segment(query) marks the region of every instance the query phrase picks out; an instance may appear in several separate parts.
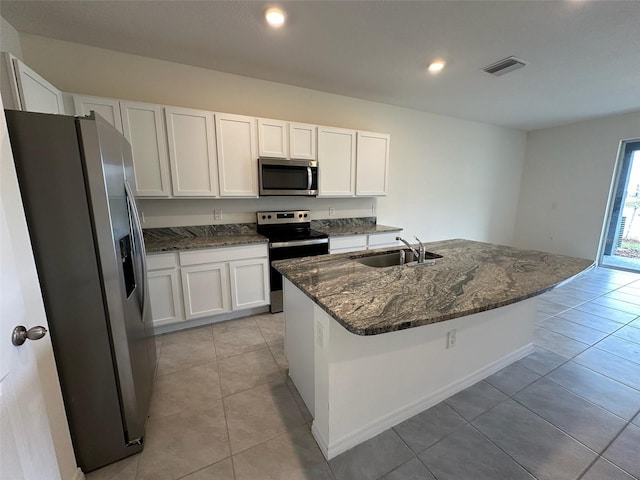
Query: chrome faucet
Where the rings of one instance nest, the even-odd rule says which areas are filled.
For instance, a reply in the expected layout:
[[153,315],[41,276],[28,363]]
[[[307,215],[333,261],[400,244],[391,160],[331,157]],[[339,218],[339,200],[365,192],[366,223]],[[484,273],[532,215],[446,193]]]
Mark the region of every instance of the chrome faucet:
[[404,239],[401,237],[399,236],[395,238],[397,239],[395,240],[403,242],[412,252],[417,260],[418,258],[419,260],[420,255],[418,251],[410,244]]
[[418,242],[420,244],[419,251],[418,259],[418,263],[425,263],[426,250],[424,245],[417,236],[413,236]]
[[[425,247],[421,241],[416,237],[414,237],[420,245],[419,250],[416,250],[412,245],[408,243],[408,241],[399,236],[395,239],[404,243],[412,252],[414,256],[419,264],[425,263],[425,259],[426,251]],[[405,264],[403,257],[404,257],[401,252],[401,264]]]

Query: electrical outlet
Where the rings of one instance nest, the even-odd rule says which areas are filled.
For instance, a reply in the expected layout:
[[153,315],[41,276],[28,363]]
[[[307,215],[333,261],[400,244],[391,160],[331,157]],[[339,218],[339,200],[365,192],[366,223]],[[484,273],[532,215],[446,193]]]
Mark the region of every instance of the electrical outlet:
[[335,207],[329,207],[329,215],[331,216],[335,216]]
[[215,210],[214,211],[214,219],[217,220],[222,220],[222,211],[217,209]]
[[140,211],[141,219],[141,223],[144,224],[145,224],[146,221],[145,218],[144,210],[141,209]]
[[372,205],[371,210],[371,214],[374,215],[376,214],[376,206],[374,205]]
[[447,344],[446,348],[452,348],[455,346],[456,342],[456,335],[457,331],[458,330],[454,329],[447,333]]

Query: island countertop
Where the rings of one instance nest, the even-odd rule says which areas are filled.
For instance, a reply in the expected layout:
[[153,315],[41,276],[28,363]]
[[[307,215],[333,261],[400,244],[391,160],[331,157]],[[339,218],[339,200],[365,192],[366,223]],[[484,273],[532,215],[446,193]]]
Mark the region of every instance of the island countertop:
[[373,335],[426,325],[501,307],[538,295],[594,266],[590,260],[461,239],[425,243],[427,251],[443,255],[432,265],[409,265],[375,268],[358,263],[353,258],[374,253],[369,251],[276,261],[272,265],[297,287],[350,332],[360,335]]

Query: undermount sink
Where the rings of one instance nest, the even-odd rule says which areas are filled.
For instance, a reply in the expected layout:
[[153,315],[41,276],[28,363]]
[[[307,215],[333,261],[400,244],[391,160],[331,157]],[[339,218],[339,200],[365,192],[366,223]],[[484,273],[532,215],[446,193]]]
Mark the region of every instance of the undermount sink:
[[[432,265],[437,258],[442,258],[442,256],[431,252],[425,252],[425,263],[418,263],[417,259],[412,251],[407,249],[388,252],[375,253],[364,256],[354,256],[349,258],[364,265],[377,268],[381,268],[402,265],[412,266],[421,265]],[[404,263],[401,263],[401,251],[405,251],[405,259]]]

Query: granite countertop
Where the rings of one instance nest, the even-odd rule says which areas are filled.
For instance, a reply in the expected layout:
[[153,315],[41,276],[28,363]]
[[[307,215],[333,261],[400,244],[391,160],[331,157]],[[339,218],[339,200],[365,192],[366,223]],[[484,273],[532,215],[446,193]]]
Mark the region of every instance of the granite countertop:
[[[595,263],[589,260],[460,239],[425,243],[426,250],[443,256],[432,265],[398,266],[383,268],[368,267],[355,261],[353,257],[371,255],[371,251],[301,258],[274,262],[274,267],[351,333],[362,335],[373,335],[435,323],[500,307],[538,295],[592,267]],[[395,248],[377,251],[399,250]]]
[[326,234],[330,236],[342,236],[364,234],[371,234],[391,232],[399,232],[403,229],[399,227],[387,226],[376,223],[376,217],[361,217],[357,218],[336,219],[318,220],[311,220],[311,227],[312,229]]
[[146,252],[149,254],[180,250],[199,249],[251,244],[268,243],[268,239],[256,232],[256,228],[255,224],[236,224],[178,227],[157,228],[145,229],[143,231]]

